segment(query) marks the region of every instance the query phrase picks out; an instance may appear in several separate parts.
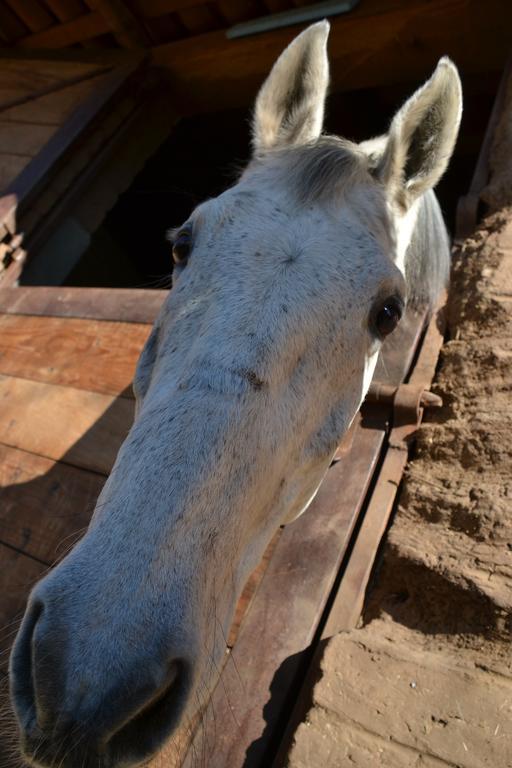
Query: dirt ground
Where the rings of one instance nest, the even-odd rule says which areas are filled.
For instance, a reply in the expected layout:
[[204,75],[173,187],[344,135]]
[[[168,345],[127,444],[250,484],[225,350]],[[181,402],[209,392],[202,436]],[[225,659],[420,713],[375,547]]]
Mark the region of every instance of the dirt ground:
[[[443,348],[434,390],[443,397],[444,407],[418,431],[414,457],[407,469],[397,511],[359,628],[329,640],[321,665],[322,676],[313,692],[313,704],[304,723],[299,726],[289,757],[289,768],[374,768],[438,768],[511,768],[512,764],[512,413],[510,402],[512,382],[512,207],[487,217],[475,235],[455,250],[448,322],[449,340]],[[497,207],[512,188],[501,180],[488,194]]]

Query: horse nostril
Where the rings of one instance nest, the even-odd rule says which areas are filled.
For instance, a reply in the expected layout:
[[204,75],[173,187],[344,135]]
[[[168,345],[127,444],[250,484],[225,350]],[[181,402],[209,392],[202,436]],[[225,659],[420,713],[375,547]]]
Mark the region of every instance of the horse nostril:
[[37,624],[43,614],[43,604],[39,601],[34,601],[30,606],[25,615],[13,647],[10,660],[10,681],[11,695],[16,712],[22,725],[26,727],[34,720],[36,715],[33,661],[33,639]]
[[[78,765],[109,766],[138,764],[146,760],[163,745],[181,718],[190,689],[191,674],[188,662],[178,658],[170,662],[150,654],[133,658],[114,676],[108,676],[108,670],[101,664],[89,665],[79,677],[72,673],[76,659],[69,629],[47,599],[46,605],[38,598],[30,602],[11,654],[11,695],[20,730],[22,753],[31,761],[37,760],[38,765],[61,765],[65,768],[74,768]],[[102,685],[96,685],[98,670]]]
[[187,664],[182,660],[176,660],[171,663],[167,680],[137,709],[130,716],[108,740],[108,745],[112,755],[129,753],[138,756],[143,760],[154,752],[165,742],[177,723],[183,710],[189,688],[189,681],[190,675]]

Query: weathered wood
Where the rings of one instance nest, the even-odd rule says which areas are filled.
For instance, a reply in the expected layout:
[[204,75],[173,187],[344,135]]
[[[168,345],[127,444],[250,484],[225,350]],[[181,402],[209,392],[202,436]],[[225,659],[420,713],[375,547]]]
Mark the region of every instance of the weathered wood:
[[29,35],[20,40],[18,44],[23,47],[32,49],[43,48],[58,48],[75,44],[108,33],[110,30],[108,23],[99,11],[95,11],[80,16],[63,24],[56,25],[42,32]]
[[[384,430],[377,428],[364,428],[360,425],[354,440],[353,448],[344,461],[331,467],[310,509],[299,519],[285,528],[242,625],[232,654],[235,664],[228,660],[220,683],[215,690],[210,708],[215,712],[215,723],[209,717],[198,731],[195,742],[196,754],[208,753],[208,768],[251,768],[269,764],[267,751],[273,739],[279,734],[280,718],[285,713],[302,668],[352,532],[384,439]],[[192,750],[185,764],[188,768],[194,764]]]
[[118,450],[132,423],[134,410],[133,401],[123,397],[115,398],[111,396],[17,378],[0,376],[0,443],[73,465],[105,474],[111,470]]
[[0,672],[5,674],[8,661],[8,652],[13,641],[24,611],[28,592],[35,583],[47,570],[47,566],[5,545],[0,543]]
[[31,31],[36,32],[49,28],[54,24],[53,18],[43,5],[36,0],[4,0]]
[[56,160],[60,158],[77,138],[105,104],[119,88],[129,75],[134,71],[135,67],[128,66],[124,68],[119,68],[105,74],[98,75],[91,80],[89,84],[93,86],[90,97],[83,102],[75,111],[68,121],[57,131],[46,145],[43,152],[39,153],[20,176],[8,191],[18,195],[19,204],[21,204],[52,168]]
[[6,375],[113,395],[132,396],[131,384],[137,359],[151,328],[147,325],[132,324],[65,318],[39,317],[16,315],[0,315],[0,374]]
[[[48,87],[61,87],[71,80],[73,81],[78,77],[86,76],[98,70],[98,65],[81,62],[58,62],[46,61],[35,58],[31,58],[23,60],[18,58],[3,58],[0,70],[0,92],[7,91],[11,93],[21,93],[27,95],[37,96]],[[0,105],[4,106],[2,98]]]
[[[22,155],[27,156],[27,161],[37,153],[49,139],[55,130],[54,126],[41,125],[2,121],[0,112],[0,146],[2,150],[2,156],[9,155]],[[0,159],[0,168],[4,162]]]
[[[502,68],[510,47],[509,30],[512,21],[512,5],[504,6],[501,0],[489,0],[484,4],[475,0],[442,0],[434,4],[428,0],[413,0],[406,4],[392,0],[369,0],[348,14],[331,19],[329,53],[333,87],[339,91],[416,81],[429,75],[442,55],[450,54],[464,72],[491,71]],[[191,111],[215,109],[250,103],[273,62],[300,27],[281,29],[250,37],[227,41],[223,30],[166,44],[154,49],[152,58],[156,64],[169,69],[176,95]],[[475,58],[473,50],[480,50],[480,55]]]
[[153,323],[168,293],[166,290],[92,288],[21,286],[23,287],[0,288],[0,311],[7,314],[41,315],[76,318],[85,318],[108,321],[119,321],[138,324]]
[[507,102],[506,95],[512,81],[512,57],[510,57],[502,75],[484,137],[469,188],[466,194],[460,197],[457,204],[455,234],[458,239],[465,239],[472,234],[477,225],[479,215],[480,197],[489,180],[490,170],[489,160],[496,130]]
[[[267,15],[267,11],[259,0],[247,0],[243,3],[240,3],[235,0],[217,0],[217,4],[220,12],[227,22],[228,26],[230,26],[245,21]],[[288,9],[291,10],[296,3],[288,3]]]
[[105,481],[104,476],[0,444],[0,541],[42,562],[49,564],[62,557],[79,537],[88,523],[97,498]]
[[6,154],[0,151],[0,193],[5,192],[9,186],[27,166],[31,162],[32,158],[30,155],[20,155]]
[[0,3],[0,38],[9,44],[15,43],[17,40],[26,36],[28,30],[18,17],[13,13],[9,7],[2,3]]
[[[72,86],[109,70],[109,66],[95,63],[73,62],[51,62],[38,59],[22,60],[18,59],[2,59],[2,64],[0,68],[0,110],[5,111],[40,98],[60,91],[64,88]],[[38,122],[32,117],[30,125]]]
[[105,19],[115,36],[119,44],[124,47],[131,48],[145,48],[150,42],[144,29],[130,9],[120,0],[86,0],[88,6],[94,11],[99,11]]
[[45,0],[46,4],[60,21],[64,22],[73,20],[83,13],[83,7],[80,0]]
[[199,6],[204,5],[204,0],[132,0],[132,5],[135,12],[142,18],[155,18]]
[[200,5],[198,6],[180,10],[179,17],[185,28],[193,35],[204,33],[212,30],[221,28],[222,24],[219,19],[219,14],[215,13],[215,7],[210,7],[206,5]]
[[59,126],[70,116],[74,109],[89,96],[97,84],[93,77],[85,79],[81,78],[79,82],[67,86],[59,87],[56,91],[52,88],[49,92],[42,95],[7,108],[1,112],[2,121],[24,122],[28,124]]
[[86,192],[87,185],[97,178],[100,170],[116,150],[123,135],[131,131],[137,115],[143,108],[138,103],[136,92],[128,92],[109,103],[109,109],[103,120],[98,118],[94,126],[85,135],[81,135],[78,146],[67,154],[65,161],[56,166],[49,182],[44,189],[44,194],[40,193],[34,196],[34,201],[23,212],[22,225],[27,235],[27,251],[38,252],[66,214]]

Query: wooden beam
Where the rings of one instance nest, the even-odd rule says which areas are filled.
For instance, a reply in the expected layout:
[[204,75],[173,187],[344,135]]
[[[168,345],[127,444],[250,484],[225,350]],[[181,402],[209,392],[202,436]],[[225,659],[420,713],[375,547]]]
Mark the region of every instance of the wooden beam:
[[13,11],[31,31],[38,32],[49,28],[53,26],[55,22],[51,15],[42,4],[34,0],[5,0]]
[[0,39],[8,44],[9,47],[27,34],[27,28],[21,21],[17,15],[13,13],[9,7],[4,4],[0,3]]
[[139,18],[155,18],[199,6],[205,5],[205,0],[132,0],[131,6]]
[[0,288],[0,305],[2,313],[26,315],[39,315],[55,317],[84,318],[107,321],[148,324],[153,323],[169,291],[163,290],[95,288],[66,287],[23,286]]
[[45,0],[46,4],[57,18],[62,22],[70,21],[82,15],[83,13],[83,8],[80,0]]
[[[429,76],[442,55],[449,54],[465,73],[501,70],[510,47],[510,28],[512,24],[512,5],[505,5],[499,0],[489,0],[484,4],[476,0],[443,0],[433,3],[428,0],[412,0],[406,4],[392,0],[369,0],[349,14],[331,19],[329,50],[333,89],[339,91],[409,82],[417,82]],[[301,27],[292,27],[236,40],[227,40],[223,30],[166,44],[153,49],[153,63],[170,71],[176,101],[186,112],[214,110],[250,104],[274,61]]]
[[[61,48],[89,40],[112,31],[115,35],[117,30],[125,42],[120,43],[124,46],[127,42],[136,42],[141,36],[145,39],[144,46],[149,42],[143,27],[134,15],[119,1],[91,0],[90,5],[96,5],[95,10],[70,19],[69,21],[23,37],[17,44],[25,48],[36,50],[40,48]],[[202,0],[147,0],[135,0],[133,9],[139,18],[155,18],[180,10],[194,7],[201,4]],[[138,42],[136,47],[141,47]],[[21,36],[19,31],[17,37]]]
[[117,41],[122,47],[129,48],[142,49],[148,47],[150,43],[148,36],[143,26],[136,17],[124,3],[119,0],[86,0],[88,6],[94,11],[98,11],[103,17],[109,26]]
[[73,45],[112,31],[103,15],[98,10],[83,15],[68,22],[54,26],[44,31],[26,36],[17,43],[22,47],[32,49],[45,48],[59,48]]

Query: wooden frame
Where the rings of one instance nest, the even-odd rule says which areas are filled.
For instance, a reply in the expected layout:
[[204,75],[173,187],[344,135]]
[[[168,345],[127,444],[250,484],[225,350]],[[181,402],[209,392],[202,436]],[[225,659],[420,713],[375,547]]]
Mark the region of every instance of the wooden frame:
[[0,287],[0,311],[9,314],[18,314],[91,319],[137,323],[153,323],[168,292],[164,290],[92,288],[32,286],[23,286],[19,287]]

